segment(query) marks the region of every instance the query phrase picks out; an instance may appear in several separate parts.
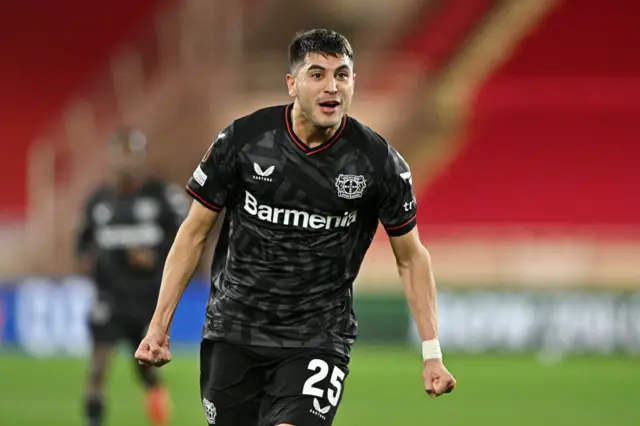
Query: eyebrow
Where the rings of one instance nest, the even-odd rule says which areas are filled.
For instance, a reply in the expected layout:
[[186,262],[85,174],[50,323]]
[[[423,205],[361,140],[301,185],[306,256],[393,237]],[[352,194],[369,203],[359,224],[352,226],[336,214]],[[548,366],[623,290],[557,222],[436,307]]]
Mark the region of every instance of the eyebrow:
[[[307,71],[318,70],[322,71],[326,71],[326,68],[316,64],[312,64],[314,65],[310,65]],[[350,71],[350,69],[349,65],[345,64],[343,64],[336,68],[336,72],[338,71],[345,70],[345,69]]]

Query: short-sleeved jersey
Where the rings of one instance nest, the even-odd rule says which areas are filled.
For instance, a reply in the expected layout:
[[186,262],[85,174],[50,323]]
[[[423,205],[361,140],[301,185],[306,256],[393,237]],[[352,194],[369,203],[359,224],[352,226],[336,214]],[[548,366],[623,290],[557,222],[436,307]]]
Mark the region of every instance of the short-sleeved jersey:
[[203,205],[216,212],[225,210],[224,221],[212,264],[212,285],[203,332],[203,338],[226,340],[246,345],[290,347],[317,347],[348,355],[356,336],[357,324],[352,307],[352,286],[380,221],[390,236],[401,236],[414,228],[416,223],[416,206],[409,167],[395,149],[376,133],[347,115],[331,139],[316,147],[310,149],[293,133],[289,105],[266,108],[235,121],[219,134],[195,170],[187,185],[187,192]]
[[[155,304],[161,280],[165,260],[178,229],[188,210],[188,200],[180,186],[168,184],[154,180],[148,180],[135,191],[120,193],[110,186],[101,186],[91,195],[85,205],[77,235],[76,251],[79,256],[90,251],[93,262],[93,276],[100,292],[110,296],[124,309],[126,304],[130,304],[132,309],[143,304]],[[127,251],[136,248],[150,249],[154,252],[156,260],[155,265],[149,269],[141,268],[132,264],[131,259]]]

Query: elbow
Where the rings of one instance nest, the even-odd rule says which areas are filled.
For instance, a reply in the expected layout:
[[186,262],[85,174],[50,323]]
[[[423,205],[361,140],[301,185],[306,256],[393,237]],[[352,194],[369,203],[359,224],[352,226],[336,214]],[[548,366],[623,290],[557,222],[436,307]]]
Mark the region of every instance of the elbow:
[[199,226],[188,221],[184,221],[178,230],[175,240],[175,244],[182,244],[186,245],[199,247],[204,246],[207,239],[208,233],[208,229],[204,229],[203,227]]
[[430,270],[431,260],[430,254],[424,246],[419,245],[406,256],[399,257],[395,260],[398,268],[401,273],[404,271],[412,269],[416,265],[427,266]]

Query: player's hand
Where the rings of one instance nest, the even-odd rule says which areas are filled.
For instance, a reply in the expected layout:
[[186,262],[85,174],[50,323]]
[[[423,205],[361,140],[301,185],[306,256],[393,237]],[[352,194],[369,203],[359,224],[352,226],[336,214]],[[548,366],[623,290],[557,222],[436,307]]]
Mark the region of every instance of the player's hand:
[[446,368],[440,359],[433,359],[425,361],[422,375],[426,392],[430,397],[434,398],[446,393],[450,393],[456,387],[456,381]]
[[172,358],[170,351],[170,340],[167,333],[159,329],[149,328],[148,332],[141,342],[135,353],[135,357],[141,365],[153,366],[160,367],[170,362]]

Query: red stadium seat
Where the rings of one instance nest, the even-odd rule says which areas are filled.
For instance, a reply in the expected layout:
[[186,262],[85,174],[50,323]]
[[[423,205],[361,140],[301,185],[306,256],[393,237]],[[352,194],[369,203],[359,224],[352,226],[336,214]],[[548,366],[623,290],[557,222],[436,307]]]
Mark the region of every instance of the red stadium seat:
[[465,147],[447,171],[420,192],[420,221],[426,226],[446,226],[522,224],[532,227],[539,225],[584,226],[617,226],[640,225],[640,203],[636,199],[640,180],[638,126],[640,114],[640,57],[637,53],[640,35],[636,28],[640,5],[622,0],[593,0],[584,2],[564,2],[525,39],[513,57],[482,88],[475,102]]

